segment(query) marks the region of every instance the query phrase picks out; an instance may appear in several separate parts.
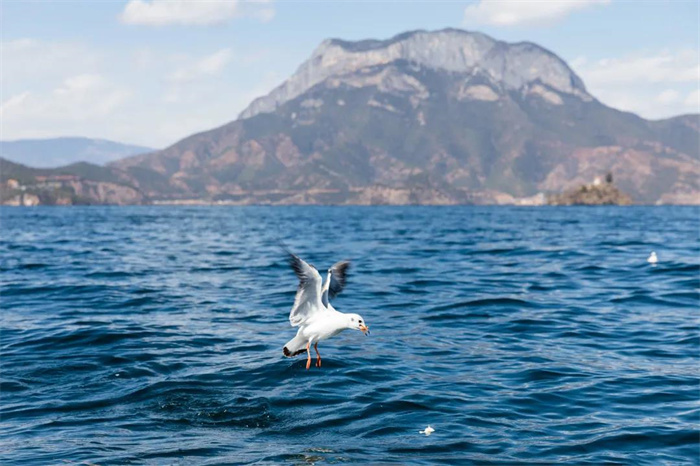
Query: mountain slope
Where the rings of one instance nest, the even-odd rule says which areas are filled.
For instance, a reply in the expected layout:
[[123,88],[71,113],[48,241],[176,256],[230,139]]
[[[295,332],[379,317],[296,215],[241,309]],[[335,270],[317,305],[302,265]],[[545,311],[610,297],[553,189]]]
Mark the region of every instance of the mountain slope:
[[498,203],[542,192],[556,192],[590,182],[594,177],[612,171],[617,185],[637,202],[694,202],[698,197],[700,173],[697,114],[653,122],[605,106],[588,94],[581,79],[556,55],[531,43],[507,44],[481,34],[455,30],[406,33],[385,41],[325,41],[288,81],[250,105],[240,119],[216,129],[189,137],[166,149],[118,161],[113,165],[130,174],[149,197],[166,200],[197,199],[252,203]]
[[77,162],[84,161],[100,165],[129,156],[152,151],[153,149],[135,145],[123,144],[107,140],[76,137],[62,137],[64,138],[30,139],[11,141],[0,141],[0,153],[3,158],[22,164],[34,167],[49,168],[62,166]]
[[148,199],[136,188],[130,176],[113,167],[104,167],[84,162],[80,162],[57,168],[33,168],[0,158],[0,204],[11,205],[38,205],[109,204],[118,205],[147,203]]

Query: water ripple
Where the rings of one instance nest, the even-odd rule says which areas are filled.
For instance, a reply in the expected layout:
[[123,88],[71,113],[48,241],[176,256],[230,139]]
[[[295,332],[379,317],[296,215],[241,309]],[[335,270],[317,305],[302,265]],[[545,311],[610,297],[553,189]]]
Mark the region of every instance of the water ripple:
[[[698,208],[585,208],[377,207],[93,208],[1,209],[4,236],[0,241],[2,318],[0,389],[0,463],[5,464],[302,464],[331,463],[388,464],[698,464],[700,355],[700,265]],[[354,261],[349,287],[334,301],[339,310],[360,312],[373,327],[370,339],[349,331],[322,345],[323,369],[305,370],[305,359],[283,359],[280,347],[294,334],[286,318],[297,286],[277,248],[280,240],[321,268],[345,257]],[[661,257],[656,266],[645,263],[651,249]],[[429,438],[417,433],[429,424],[437,430]]]

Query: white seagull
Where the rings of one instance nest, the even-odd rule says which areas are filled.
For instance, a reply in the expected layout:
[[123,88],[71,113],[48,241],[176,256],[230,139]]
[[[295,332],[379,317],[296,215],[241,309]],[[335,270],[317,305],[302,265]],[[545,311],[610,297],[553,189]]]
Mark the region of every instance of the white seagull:
[[311,361],[310,347],[313,343],[317,356],[316,366],[321,368],[321,358],[317,348],[318,342],[325,340],[347,329],[357,329],[368,335],[369,329],[361,315],[342,313],[336,310],[330,303],[329,299],[341,292],[346,282],[346,273],[349,267],[349,262],[343,261],[334,264],[328,271],[327,278],[324,285],[318,271],[312,266],[293,254],[289,252],[289,263],[299,279],[299,285],[296,295],[294,304],[289,316],[290,323],[294,327],[299,327],[297,335],[284,345],[283,352],[285,356],[290,357],[306,352],[307,356],[306,370],[310,369]]
[[656,252],[652,251],[650,255],[647,260],[648,263],[655,264],[658,262],[658,258]]

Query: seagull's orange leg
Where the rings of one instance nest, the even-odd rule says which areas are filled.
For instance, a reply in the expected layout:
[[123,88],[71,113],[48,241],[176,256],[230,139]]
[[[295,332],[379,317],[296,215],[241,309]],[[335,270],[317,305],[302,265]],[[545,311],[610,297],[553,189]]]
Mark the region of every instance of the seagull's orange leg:
[[316,368],[317,367],[321,368],[321,359],[319,351],[318,353],[317,343],[318,345],[317,341],[314,345],[314,349],[315,349],[317,356]]
[[307,362],[306,367],[307,371],[309,369],[311,364],[310,345],[310,340],[307,344]]

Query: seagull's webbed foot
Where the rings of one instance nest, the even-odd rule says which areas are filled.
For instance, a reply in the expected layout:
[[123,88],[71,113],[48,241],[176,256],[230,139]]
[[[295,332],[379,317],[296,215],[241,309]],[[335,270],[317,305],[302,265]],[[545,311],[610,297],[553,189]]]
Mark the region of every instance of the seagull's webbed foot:
[[306,369],[308,370],[310,369],[311,361],[310,346],[311,342],[309,341],[307,344],[307,360]]
[[318,351],[317,344],[319,343],[315,343],[314,348],[316,352],[317,356],[316,367],[320,368],[321,366],[321,359],[320,354]]

